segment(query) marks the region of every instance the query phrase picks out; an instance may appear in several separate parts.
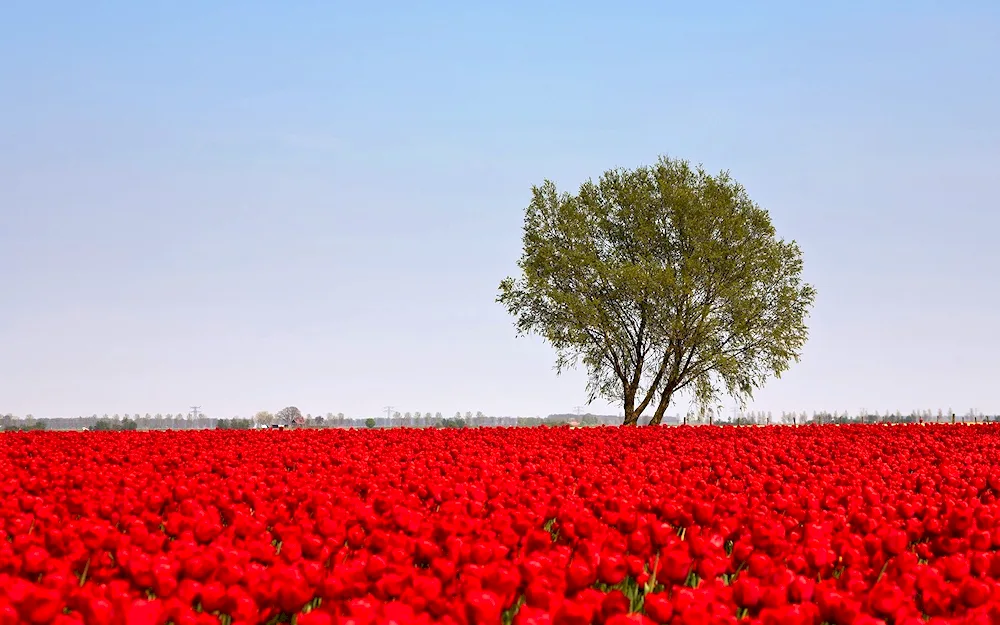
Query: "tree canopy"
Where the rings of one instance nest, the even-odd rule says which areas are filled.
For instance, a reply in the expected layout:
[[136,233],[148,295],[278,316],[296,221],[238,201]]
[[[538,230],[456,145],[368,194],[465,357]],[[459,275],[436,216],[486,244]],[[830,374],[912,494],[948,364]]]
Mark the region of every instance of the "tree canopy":
[[296,407],[290,406],[282,409],[273,417],[278,424],[289,426],[295,424],[297,420],[303,419],[300,410]]
[[624,424],[633,426],[648,407],[655,409],[650,424],[659,424],[672,399],[685,392],[705,407],[724,393],[744,402],[771,376],[779,377],[798,356],[808,336],[806,321],[816,290],[801,280],[802,256],[798,244],[778,238],[769,216],[726,171],[713,175],[683,160],[662,157],[654,166],[611,170],[582,184],[576,194],[562,193],[548,180],[532,189],[532,198],[525,215],[520,277],[502,280],[497,300],[515,317],[518,335],[538,334],[555,347],[557,372],[582,361],[587,370],[589,401],[599,396],[624,404]]

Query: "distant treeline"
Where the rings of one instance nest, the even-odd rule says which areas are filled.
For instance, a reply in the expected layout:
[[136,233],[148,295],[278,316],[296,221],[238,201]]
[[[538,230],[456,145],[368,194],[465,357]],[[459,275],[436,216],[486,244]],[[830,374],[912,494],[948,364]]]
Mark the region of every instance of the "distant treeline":
[[[391,417],[347,418],[342,414],[321,416],[303,415],[301,426],[309,428],[385,428],[402,427],[435,428],[569,426],[622,425],[622,415],[552,414],[545,417],[497,417],[467,413],[448,418],[440,414],[396,413]],[[114,431],[141,430],[248,429],[282,422],[269,413],[259,413],[255,418],[215,418],[202,415],[145,415],[66,417],[38,419],[30,415],[21,419],[10,414],[0,416],[1,431],[74,430]],[[677,425],[683,423],[725,425],[889,423],[980,423],[1000,420],[997,416],[984,415],[972,409],[961,415],[939,410],[935,413],[927,410],[902,413],[860,412],[854,415],[834,412],[793,413],[785,412],[773,415],[769,412],[715,413],[690,413],[685,416],[664,416],[663,425]],[[650,414],[640,418],[640,425],[649,424]]]
[[[68,431],[79,430],[106,431],[151,430],[242,429],[264,427],[281,422],[271,416],[262,419],[246,418],[215,418],[202,415],[195,417],[188,415],[127,415],[76,417],[60,417],[39,419],[32,416],[21,418],[9,414],[0,417],[0,424],[5,431],[36,430]],[[496,417],[469,413],[446,417],[428,414],[419,416],[398,414],[391,417],[372,417],[361,419],[352,419],[339,415],[318,416],[304,415],[302,426],[309,428],[384,428],[403,427],[436,428],[498,427],[522,427],[574,425],[586,426],[603,425],[621,425],[622,415],[599,415],[555,414],[544,417]]]

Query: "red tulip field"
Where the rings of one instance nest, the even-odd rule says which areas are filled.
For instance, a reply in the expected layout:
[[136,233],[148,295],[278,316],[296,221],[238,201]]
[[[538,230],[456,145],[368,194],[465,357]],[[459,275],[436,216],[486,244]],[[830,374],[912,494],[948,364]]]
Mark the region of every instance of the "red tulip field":
[[461,624],[836,624],[1000,623],[1000,426],[852,426],[786,427],[569,428],[27,433],[0,434],[0,623],[123,625],[293,623],[300,625]]

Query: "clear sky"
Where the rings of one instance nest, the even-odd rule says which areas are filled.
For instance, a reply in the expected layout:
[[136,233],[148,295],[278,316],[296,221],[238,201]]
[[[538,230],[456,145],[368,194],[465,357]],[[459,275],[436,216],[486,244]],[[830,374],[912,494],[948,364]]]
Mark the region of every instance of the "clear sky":
[[235,416],[294,404],[306,412],[372,416],[389,403],[399,410],[535,415],[569,411],[585,402],[583,372],[555,376],[553,351],[536,339],[516,339],[511,320],[494,300],[499,281],[515,269],[529,187],[549,177],[567,190],[611,167],[650,164],[662,153],[729,170],[772,215],[780,236],[799,241],[817,298],[802,362],[757,393],[756,408],[773,411],[954,409],[1000,412],[997,173],[1000,161],[1000,2],[688,2],[47,2],[11,0],[0,5],[0,411],[43,416],[184,411],[195,403],[211,416]]

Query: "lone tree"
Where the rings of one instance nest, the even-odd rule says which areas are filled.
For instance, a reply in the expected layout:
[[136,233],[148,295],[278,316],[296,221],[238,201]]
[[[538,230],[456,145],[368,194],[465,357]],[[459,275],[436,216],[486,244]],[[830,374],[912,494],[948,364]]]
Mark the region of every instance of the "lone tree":
[[802,259],[798,244],[777,238],[769,216],[726,171],[715,176],[682,160],[663,157],[653,167],[607,171],[598,182],[586,181],[575,195],[559,193],[551,180],[535,187],[525,215],[520,277],[502,280],[497,300],[516,318],[517,335],[538,334],[557,348],[556,372],[582,361],[588,372],[589,402],[599,396],[624,403],[624,425],[635,425],[648,406],[655,406],[650,425],[659,424],[673,397],[689,392],[700,406],[708,406],[722,391],[744,403],[772,375],[779,377],[797,357],[807,338],[806,318],[816,295],[813,287],[801,281]]

